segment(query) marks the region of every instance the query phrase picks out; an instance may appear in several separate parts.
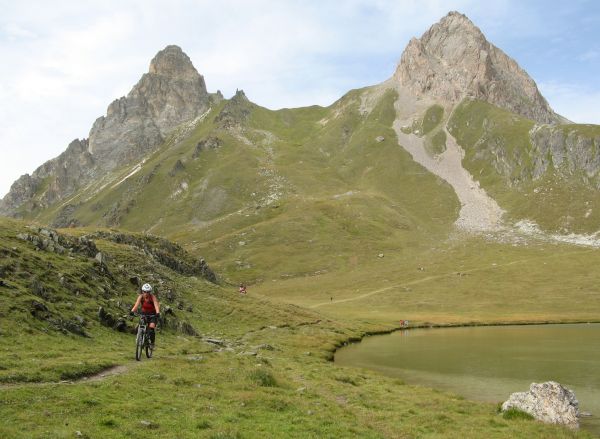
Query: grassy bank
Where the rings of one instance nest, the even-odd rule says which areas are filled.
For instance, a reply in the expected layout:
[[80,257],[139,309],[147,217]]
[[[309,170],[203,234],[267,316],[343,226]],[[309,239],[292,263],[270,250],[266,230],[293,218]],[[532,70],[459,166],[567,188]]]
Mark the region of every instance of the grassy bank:
[[[105,267],[99,266],[91,256],[42,250],[16,235],[34,232],[23,223],[2,220],[0,226],[3,275],[0,300],[1,325],[0,386],[0,437],[13,438],[120,437],[192,437],[223,438],[288,437],[589,437],[585,432],[578,433],[524,419],[504,419],[496,413],[496,405],[471,402],[456,395],[414,386],[367,371],[336,367],[329,359],[337,346],[367,334],[394,328],[393,319],[343,317],[332,309],[301,307],[262,298],[251,288],[248,296],[239,296],[233,288],[213,284],[200,277],[181,274],[135,247],[101,238],[94,243],[106,258]],[[170,322],[158,335],[156,357],[136,363],[133,359],[134,337],[131,333],[117,331],[98,321],[97,311],[99,304],[117,316],[136,299],[131,274],[153,279],[164,305],[173,308]],[[80,315],[85,335],[74,333],[57,324]],[[111,365],[123,365],[119,375],[83,379]],[[50,318],[32,313],[32,301],[45,304]],[[38,276],[46,287],[44,295],[31,283],[31,276]],[[60,275],[72,283],[78,281],[76,290],[64,287]],[[184,333],[179,322],[187,322],[197,334]],[[345,302],[349,306],[364,307],[365,303]],[[426,310],[422,313],[433,321],[437,317]],[[322,299],[314,292],[312,304]],[[111,288],[98,289],[106,283]]]

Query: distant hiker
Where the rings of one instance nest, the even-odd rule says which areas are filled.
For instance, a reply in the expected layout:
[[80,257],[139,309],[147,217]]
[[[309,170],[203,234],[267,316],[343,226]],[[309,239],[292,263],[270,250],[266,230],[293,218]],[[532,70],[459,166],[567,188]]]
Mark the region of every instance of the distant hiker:
[[242,283],[241,283],[239,287],[239,292],[240,294],[244,294],[244,296],[247,292],[246,286]]
[[138,309],[141,305],[141,314],[151,316],[153,317],[148,318],[149,324],[149,335],[152,348],[154,350],[155,336],[155,329],[157,320],[160,318],[160,305],[155,295],[152,294],[152,286],[147,283],[142,286],[141,291],[133,307],[130,312],[132,316]]

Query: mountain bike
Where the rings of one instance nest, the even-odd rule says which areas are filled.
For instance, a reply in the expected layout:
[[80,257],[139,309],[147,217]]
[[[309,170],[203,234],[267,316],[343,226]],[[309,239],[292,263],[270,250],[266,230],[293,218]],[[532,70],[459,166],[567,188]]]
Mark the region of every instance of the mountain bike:
[[155,315],[142,314],[138,314],[140,318],[137,334],[136,341],[136,346],[135,357],[137,361],[141,361],[142,353],[144,350],[147,358],[152,358],[153,350],[148,332],[149,324]]

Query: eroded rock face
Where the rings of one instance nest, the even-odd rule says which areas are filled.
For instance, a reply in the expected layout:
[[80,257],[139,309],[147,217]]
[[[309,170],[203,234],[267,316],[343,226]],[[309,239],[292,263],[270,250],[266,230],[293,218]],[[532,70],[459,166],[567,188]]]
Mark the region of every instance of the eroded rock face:
[[600,135],[586,135],[584,130],[572,129],[568,127],[537,125],[529,132],[532,146],[533,178],[536,179],[544,175],[549,168],[554,169],[565,176],[571,176],[583,170],[583,177],[588,179],[587,183],[592,183],[596,188],[600,188],[600,179],[596,178],[600,175],[600,157],[598,153],[600,146]]
[[439,22],[431,27],[420,39],[413,38],[404,51],[394,76],[402,85],[407,86],[418,95],[427,95],[436,99],[455,104],[467,96],[486,101],[541,123],[554,123],[566,120],[554,112],[540,93],[531,77],[512,59],[499,49],[487,41],[482,32],[465,16],[457,12],[451,12]]
[[[70,143],[66,150],[57,157],[45,163],[37,169],[31,175],[25,174],[13,183],[9,192],[0,202],[0,214],[15,214],[18,208],[22,206],[27,210],[32,210],[36,208],[44,208],[63,198],[65,194],[71,194],[78,188],[81,182],[89,180],[94,174],[94,158],[88,151],[88,141],[77,139]],[[38,193],[37,201],[31,200]]]
[[108,171],[143,158],[163,142],[167,134],[181,123],[192,120],[207,111],[211,104],[222,95],[209,95],[203,78],[193,66],[188,56],[178,46],[168,46],[153,58],[148,71],[133,88],[127,96],[116,100],[109,105],[106,115],[97,119],[90,132],[89,139],[74,140],[61,155],[43,164],[30,175],[25,174],[12,184],[10,192],[0,201],[0,214],[18,216],[18,210],[30,211],[46,207],[65,198]]
[[546,423],[558,424],[562,424],[572,428],[579,428],[579,422],[578,420],[579,412],[578,402],[573,392],[554,381],[550,381],[543,383],[532,383],[529,392],[517,392],[512,394],[507,401],[502,404],[502,412],[514,408],[515,408],[530,414],[536,419]]
[[142,157],[163,141],[166,135],[179,124],[191,120],[205,112],[209,106],[209,97],[203,77],[197,72],[187,55],[178,46],[168,46],[154,57],[150,64],[149,72],[144,75],[127,96],[114,101],[108,108],[106,115],[96,120],[90,132],[89,150],[98,160],[100,166],[107,169],[113,169],[118,163],[128,162]]

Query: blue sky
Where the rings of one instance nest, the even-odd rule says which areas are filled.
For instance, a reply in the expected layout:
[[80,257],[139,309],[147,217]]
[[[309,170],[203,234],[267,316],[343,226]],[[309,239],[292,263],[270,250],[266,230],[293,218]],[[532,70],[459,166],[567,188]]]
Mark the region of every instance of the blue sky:
[[168,2],[153,0],[55,1],[0,1],[0,57],[3,67],[0,71],[0,196],[6,193],[14,180],[61,153],[72,139],[87,137],[95,119],[104,114],[110,101],[126,94],[148,68],[150,59],[169,43],[182,46],[206,81],[209,91],[221,90],[228,98],[240,87],[253,102],[270,108],[293,107],[315,104],[328,105],[350,89],[378,83],[391,76],[404,48],[412,36],[419,37],[451,9],[465,13],[484,33],[490,41],[516,60],[533,78],[553,109],[577,123],[600,123],[600,2],[579,0],[564,1],[506,0],[483,2],[479,0],[375,0],[301,1],[233,0],[209,1],[175,0]]

